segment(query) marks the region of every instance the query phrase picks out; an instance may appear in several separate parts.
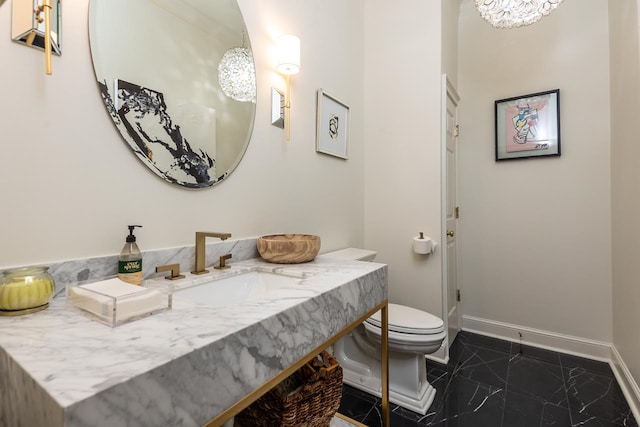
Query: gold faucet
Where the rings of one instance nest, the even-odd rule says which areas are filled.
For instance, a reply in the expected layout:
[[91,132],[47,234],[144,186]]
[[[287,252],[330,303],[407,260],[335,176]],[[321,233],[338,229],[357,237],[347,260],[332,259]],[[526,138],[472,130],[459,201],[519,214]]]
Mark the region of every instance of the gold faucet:
[[205,232],[196,232],[195,239],[195,270],[191,272],[196,275],[208,273],[208,270],[205,270],[205,258],[206,260],[205,249],[206,237],[215,237],[221,240],[225,240],[230,237],[231,237],[231,233]]

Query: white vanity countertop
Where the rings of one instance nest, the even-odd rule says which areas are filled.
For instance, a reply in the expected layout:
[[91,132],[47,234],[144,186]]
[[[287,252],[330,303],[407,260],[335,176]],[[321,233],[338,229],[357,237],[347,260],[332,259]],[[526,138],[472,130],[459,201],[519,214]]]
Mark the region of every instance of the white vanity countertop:
[[[213,273],[220,276],[236,274],[240,271],[253,269],[305,275],[305,289],[314,292],[312,296],[247,301],[233,306],[215,308],[193,302],[177,294],[173,297],[173,309],[113,328],[86,317],[80,310],[68,307],[64,299],[54,299],[46,311],[19,317],[0,317],[0,427],[43,426],[201,426],[265,383],[302,357],[382,302],[387,297],[387,272],[384,264],[319,258],[309,263],[292,265],[269,264],[258,259],[231,263],[232,269]],[[197,281],[208,281],[212,277],[198,276]]]

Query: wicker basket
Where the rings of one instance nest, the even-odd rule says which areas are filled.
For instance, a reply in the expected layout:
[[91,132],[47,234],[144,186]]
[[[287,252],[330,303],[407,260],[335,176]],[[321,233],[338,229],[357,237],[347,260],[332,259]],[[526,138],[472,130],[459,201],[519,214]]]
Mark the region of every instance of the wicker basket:
[[273,427],[277,426],[292,427],[324,427],[329,426],[340,404],[342,393],[342,369],[336,359],[327,352],[323,352],[272,389],[235,417],[234,425],[244,427]]

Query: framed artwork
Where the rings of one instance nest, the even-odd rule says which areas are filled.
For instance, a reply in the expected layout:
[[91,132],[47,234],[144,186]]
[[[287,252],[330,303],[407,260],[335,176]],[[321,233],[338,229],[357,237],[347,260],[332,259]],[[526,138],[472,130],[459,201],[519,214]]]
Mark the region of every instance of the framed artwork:
[[317,98],[316,151],[338,157],[343,159],[347,159],[349,120],[349,107],[335,98],[325,92],[319,88]]
[[504,99],[495,101],[495,161],[550,156],[560,156],[561,152],[560,138],[559,95],[559,89]]

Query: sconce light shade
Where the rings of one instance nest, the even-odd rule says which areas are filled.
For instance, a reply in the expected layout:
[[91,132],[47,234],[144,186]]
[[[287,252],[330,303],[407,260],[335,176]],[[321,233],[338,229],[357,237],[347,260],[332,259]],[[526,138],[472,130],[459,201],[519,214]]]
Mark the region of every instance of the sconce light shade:
[[276,49],[276,68],[279,73],[287,75],[296,74],[300,71],[300,40],[298,37],[291,35],[285,35],[278,38]]

